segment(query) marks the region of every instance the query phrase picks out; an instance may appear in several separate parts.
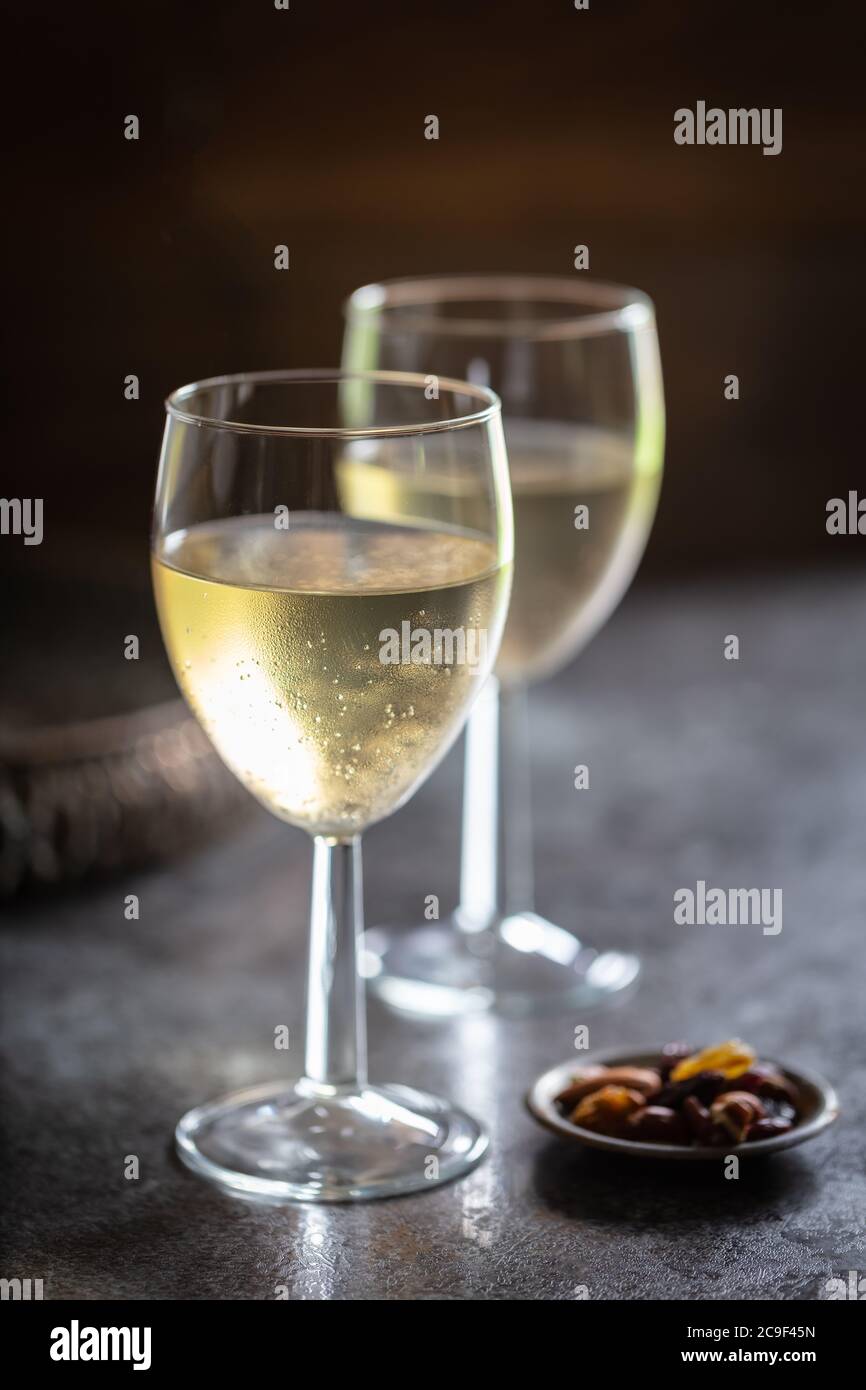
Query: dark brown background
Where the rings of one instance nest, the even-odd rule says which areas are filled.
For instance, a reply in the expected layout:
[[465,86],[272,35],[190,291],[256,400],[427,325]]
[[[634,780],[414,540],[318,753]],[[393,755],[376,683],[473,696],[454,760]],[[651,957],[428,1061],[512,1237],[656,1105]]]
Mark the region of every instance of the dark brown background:
[[[83,570],[124,555],[141,579],[164,393],[185,380],[229,370],[332,364],[339,360],[341,300],[359,282],[398,274],[502,269],[572,274],[572,246],[589,244],[592,274],[639,285],[657,302],[669,409],[668,479],[646,569],[723,565],[733,568],[859,558],[856,542],[824,534],[825,500],[865,481],[861,433],[864,209],[862,167],[864,124],[856,7],[833,4],[602,3],[578,14],[569,0],[417,5],[292,2],[286,13],[266,1],[180,5],[149,3],[4,8],[12,90],[4,128],[15,147],[7,176],[12,359],[3,493],[46,498],[46,537],[39,563],[70,565],[64,535],[77,536]],[[784,151],[773,159],[754,147],[680,148],[673,141],[673,111],[702,99],[711,104],[784,108]],[[141,402],[126,403],[121,386],[128,371],[141,377]],[[273,246],[290,245],[291,271],[273,270]],[[740,375],[741,401],[723,400],[723,377]],[[128,112],[142,119],[139,143],[122,138]],[[424,116],[440,117],[441,140],[424,140]]]

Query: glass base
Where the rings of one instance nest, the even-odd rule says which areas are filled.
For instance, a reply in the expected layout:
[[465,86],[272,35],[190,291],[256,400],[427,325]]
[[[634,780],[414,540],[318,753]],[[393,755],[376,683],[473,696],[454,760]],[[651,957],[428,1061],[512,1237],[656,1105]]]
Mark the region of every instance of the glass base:
[[303,1079],[293,1084],[270,1083],[218,1099],[186,1113],[174,1132],[178,1153],[186,1166],[232,1194],[269,1203],[357,1201],[426,1190],[464,1174],[483,1157],[489,1137],[469,1115],[434,1096],[399,1085],[323,1088]]
[[575,935],[530,911],[503,918],[495,927],[476,932],[462,931],[454,921],[399,930],[378,928],[365,933],[362,968],[370,990],[385,1003],[404,1013],[446,1016],[494,1009],[508,1015],[531,1015],[561,1008],[593,1009],[608,1002],[634,985],[641,969],[637,955],[613,950],[600,951],[581,942]]

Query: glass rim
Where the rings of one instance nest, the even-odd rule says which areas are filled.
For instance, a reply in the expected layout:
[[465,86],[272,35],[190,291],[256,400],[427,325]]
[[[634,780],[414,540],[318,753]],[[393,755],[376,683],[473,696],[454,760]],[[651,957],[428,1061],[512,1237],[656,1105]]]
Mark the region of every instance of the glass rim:
[[370,439],[392,436],[413,436],[471,427],[501,416],[501,400],[491,388],[449,377],[436,376],[437,388],[466,396],[484,404],[478,410],[445,419],[359,427],[274,425],[232,420],[208,416],[184,408],[183,402],[198,392],[217,387],[268,384],[324,384],[357,380],[379,385],[427,388],[433,374],[380,370],[297,369],[232,373],[206,378],[184,385],[171,392],[164,402],[166,413],[174,419],[190,424],[244,434],[316,438]]
[[[405,308],[419,311],[405,316],[401,322],[413,330],[429,329],[441,336],[461,336],[528,337],[551,340],[597,335],[614,331],[628,331],[654,323],[655,313],[651,298],[635,288],[595,278],[579,279],[563,276],[484,273],[392,278],[366,284],[354,290],[343,303],[346,321],[359,320],[382,309]],[[481,317],[444,319],[424,312],[425,308],[442,302],[469,299],[506,302],[521,299],[587,306],[591,311],[564,318],[546,315],[508,320]]]

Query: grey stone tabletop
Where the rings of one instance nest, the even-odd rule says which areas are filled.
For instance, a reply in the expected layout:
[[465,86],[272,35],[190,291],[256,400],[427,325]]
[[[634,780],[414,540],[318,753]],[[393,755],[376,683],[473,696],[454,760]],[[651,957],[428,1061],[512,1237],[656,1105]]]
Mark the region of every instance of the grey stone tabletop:
[[[493,1135],[490,1155],[470,1176],[426,1194],[351,1206],[258,1207],[218,1194],[176,1162],[169,1139],[178,1116],[198,1100],[290,1070],[300,1051],[310,848],[302,835],[258,813],[206,851],[155,871],[7,909],[0,934],[4,963],[5,1139],[3,1275],[43,1279],[47,1299],[573,1299],[811,1299],[820,1299],[826,1279],[866,1268],[864,1133],[866,1089],[863,1018],[866,784],[866,581],[855,573],[638,587],[589,649],[564,675],[535,689],[532,710],[539,910],[595,940],[639,950],[646,968],[637,994],[609,1013],[515,1022],[486,1015],[425,1023],[370,1006],[371,1076],[446,1093],[484,1120]],[[716,1165],[646,1164],[580,1150],[538,1128],[524,1109],[523,1094],[538,1072],[573,1054],[574,1025],[586,1021],[592,1046],[745,1036],[761,1052],[821,1071],[838,1087],[841,1121],[809,1145],[742,1167],[738,1181],[725,1181]],[[432,892],[448,910],[456,896],[460,763],[457,749],[406,809],[368,834],[366,851],[367,922],[412,922]],[[674,925],[673,893],[701,879],[718,884],[782,888],[784,930]],[[299,1050],[274,1051],[274,1026],[287,1023]],[[140,896],[140,921],[125,921],[122,900],[131,891]],[[591,766],[591,791],[573,790],[575,763]],[[740,661],[724,660],[724,638],[739,635]],[[123,1176],[128,1155],[139,1158],[139,1180]]]

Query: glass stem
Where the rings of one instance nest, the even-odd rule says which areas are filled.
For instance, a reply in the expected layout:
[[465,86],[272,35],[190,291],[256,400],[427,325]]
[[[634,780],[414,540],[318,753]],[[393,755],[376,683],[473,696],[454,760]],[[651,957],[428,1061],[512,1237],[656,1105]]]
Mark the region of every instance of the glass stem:
[[363,1086],[366,1082],[366,1037],[363,986],[358,970],[358,956],[363,928],[361,836],[345,840],[316,835],[314,842],[307,997],[305,1079],[320,1087]]
[[503,688],[500,705],[500,752],[501,774],[500,806],[505,915],[534,910],[534,871],[530,749],[527,686],[521,685]]
[[502,688],[494,677],[489,679],[475,704],[467,724],[463,802],[460,902],[455,918],[460,929],[470,934],[493,928],[501,919],[517,912],[533,910],[534,898],[530,771],[526,690],[523,686]]

